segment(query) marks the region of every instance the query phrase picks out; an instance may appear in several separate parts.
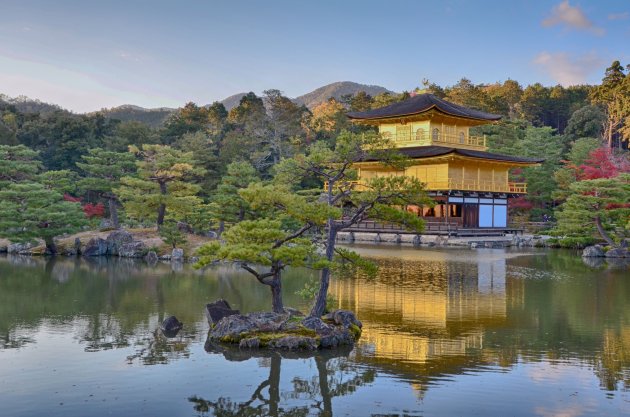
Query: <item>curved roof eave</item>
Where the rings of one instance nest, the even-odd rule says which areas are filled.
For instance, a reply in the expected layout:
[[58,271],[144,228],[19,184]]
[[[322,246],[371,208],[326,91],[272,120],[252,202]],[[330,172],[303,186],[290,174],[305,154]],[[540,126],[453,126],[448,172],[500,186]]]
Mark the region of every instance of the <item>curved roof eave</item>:
[[495,121],[501,119],[501,115],[492,114],[473,109],[467,108],[441,99],[431,94],[422,94],[407,99],[381,108],[362,112],[350,112],[345,115],[352,120],[379,120],[404,117],[408,117],[422,114],[434,109],[446,115],[478,121]]
[[[423,146],[403,148],[397,150],[410,159],[418,159],[442,157],[453,154],[462,157],[469,158],[480,159],[492,162],[503,162],[521,165],[535,165],[544,162],[544,159],[536,158],[527,158],[508,155],[497,154],[483,151],[479,151],[466,149],[437,146]],[[363,162],[376,162],[376,159],[368,159]]]

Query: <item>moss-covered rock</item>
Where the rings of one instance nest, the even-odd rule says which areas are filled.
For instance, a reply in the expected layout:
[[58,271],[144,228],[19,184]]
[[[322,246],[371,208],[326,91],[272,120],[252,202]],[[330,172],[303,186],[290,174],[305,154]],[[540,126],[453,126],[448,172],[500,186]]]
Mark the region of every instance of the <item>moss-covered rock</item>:
[[243,315],[239,314],[233,314],[222,318],[209,330],[208,341],[232,344],[237,344],[242,349],[258,349],[262,348],[288,350],[314,350],[320,348],[330,348],[342,346],[352,346],[360,337],[362,324],[356,318],[352,312],[341,310],[334,311],[325,318],[327,322],[319,318],[305,317],[294,309],[284,313],[260,312]]

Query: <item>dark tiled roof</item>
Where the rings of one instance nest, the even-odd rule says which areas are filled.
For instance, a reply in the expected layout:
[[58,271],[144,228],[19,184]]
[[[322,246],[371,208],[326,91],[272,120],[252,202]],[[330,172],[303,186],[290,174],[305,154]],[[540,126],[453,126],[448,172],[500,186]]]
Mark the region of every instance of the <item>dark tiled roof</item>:
[[400,102],[376,109],[362,112],[350,112],[346,114],[350,119],[363,120],[368,120],[408,116],[419,114],[434,108],[446,114],[470,119],[494,121],[501,119],[500,115],[487,113],[454,104],[441,99],[431,94],[420,94]]
[[[481,159],[521,163],[531,163],[531,164],[544,162],[544,159],[537,159],[491,153],[483,151],[437,146],[420,146],[416,147],[400,148],[398,150],[404,155],[412,159],[417,159],[433,157],[451,154],[455,154],[468,157]],[[377,161],[377,158],[368,158],[363,161],[368,162]]]

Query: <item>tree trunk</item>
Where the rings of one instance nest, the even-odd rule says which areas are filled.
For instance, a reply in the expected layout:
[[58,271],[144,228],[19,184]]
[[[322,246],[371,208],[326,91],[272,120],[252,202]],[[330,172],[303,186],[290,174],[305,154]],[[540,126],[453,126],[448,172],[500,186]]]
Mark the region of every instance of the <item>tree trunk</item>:
[[612,122],[609,122],[608,135],[607,139],[608,145],[608,146],[611,150],[613,146],[612,143],[613,124]]
[[274,416],[279,415],[280,391],[281,362],[282,359],[278,353],[274,353],[271,358],[270,370],[269,377],[269,415]]
[[220,219],[217,233],[217,237],[220,238],[224,231],[225,227],[225,223],[222,219],[221,221]]
[[272,308],[273,312],[278,313],[284,313],[284,309],[283,304],[281,288],[281,270],[276,270],[274,274],[273,280],[269,284],[271,288],[272,298]]
[[615,242],[613,240],[608,234],[605,230],[601,222],[601,218],[598,214],[595,218],[595,224],[598,231],[601,236],[608,244],[612,246],[616,246]]
[[315,355],[315,361],[318,372],[318,376],[320,389],[320,393],[322,397],[323,406],[324,412],[320,415],[327,417],[333,417],[332,400],[330,389],[328,382],[328,373],[326,365],[327,361],[325,358],[320,355]]
[[117,210],[117,205],[116,198],[114,197],[108,197],[108,202],[110,214],[110,220],[112,224],[112,225],[115,229],[119,229],[120,228]]
[[46,237],[45,240],[46,249],[46,253],[50,255],[57,255],[57,248],[53,237]]
[[[158,212],[157,221],[158,228],[164,223],[164,219],[166,211],[166,205],[163,203],[161,203],[158,208]],[[166,183],[162,182],[159,183],[160,189],[160,191],[162,195],[166,195],[167,193],[167,188]]]
[[[320,287],[314,304],[309,315],[312,317],[321,317],[324,313],[326,309],[326,304],[330,278],[330,268],[326,267],[320,272]],[[326,258],[328,261],[332,261],[334,256],[334,252],[337,230],[334,224],[334,220],[330,219],[329,218],[327,228],[326,253]]]

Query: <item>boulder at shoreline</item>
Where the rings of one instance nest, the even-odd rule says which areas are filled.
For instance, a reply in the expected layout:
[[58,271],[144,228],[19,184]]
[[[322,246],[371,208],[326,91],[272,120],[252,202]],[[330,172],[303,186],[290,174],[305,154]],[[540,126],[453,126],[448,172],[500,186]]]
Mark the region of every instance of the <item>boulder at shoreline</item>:
[[582,257],[604,257],[605,255],[603,248],[599,245],[592,245],[594,246],[589,246],[584,249],[582,253]]
[[[225,300],[219,300],[206,306],[206,312],[211,328],[207,339],[213,343],[217,342],[235,344],[244,349],[316,350],[322,348],[331,348],[341,346],[352,346],[360,336],[362,325],[352,312],[345,310],[336,310],[321,318],[313,317],[306,317],[296,310],[289,309],[283,313],[263,312],[240,314],[235,310],[230,309]],[[213,320],[223,313],[226,314],[218,320]]]

